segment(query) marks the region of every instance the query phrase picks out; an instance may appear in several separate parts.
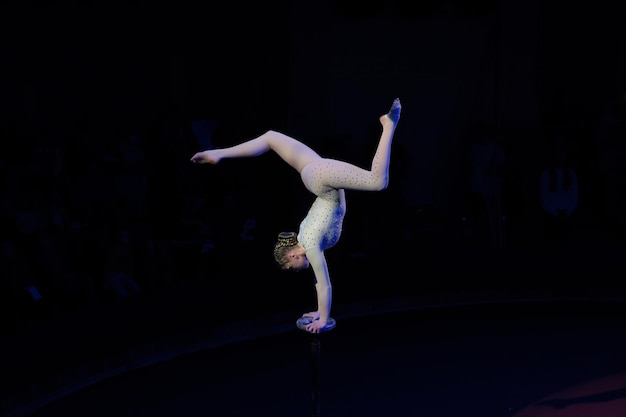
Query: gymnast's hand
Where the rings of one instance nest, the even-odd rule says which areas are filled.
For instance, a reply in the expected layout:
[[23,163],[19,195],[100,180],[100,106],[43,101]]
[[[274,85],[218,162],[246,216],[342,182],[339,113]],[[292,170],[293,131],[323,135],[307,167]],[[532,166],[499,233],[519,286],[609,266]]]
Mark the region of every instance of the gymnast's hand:
[[312,321],[319,320],[320,316],[320,313],[317,311],[313,311],[315,312],[311,312],[305,313],[301,316],[303,317],[307,317],[312,319],[314,320]]
[[302,318],[303,317],[311,318],[313,321],[306,326],[306,330],[311,333],[319,333],[322,328],[326,325],[326,321],[322,322],[320,319],[320,313],[317,311],[303,314]]
[[311,333],[320,333],[321,330],[326,326],[327,322],[320,319],[316,319],[306,326],[306,330]]
[[206,150],[208,151],[199,152],[193,155],[191,159],[190,158],[191,162],[200,164],[209,163],[215,165],[219,162],[221,158],[218,150]]

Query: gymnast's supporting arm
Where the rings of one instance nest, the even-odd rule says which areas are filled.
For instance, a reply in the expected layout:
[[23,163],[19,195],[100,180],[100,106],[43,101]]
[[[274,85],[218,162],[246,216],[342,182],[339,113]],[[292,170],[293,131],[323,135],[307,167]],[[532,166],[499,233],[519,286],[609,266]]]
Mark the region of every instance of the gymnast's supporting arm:
[[306,255],[314,272],[316,283],[315,285],[317,294],[317,312],[319,315],[319,319],[313,321],[307,326],[307,330],[316,333],[320,332],[323,327],[325,327],[329,320],[332,301],[332,286],[330,280],[328,269],[324,253],[318,248],[312,248],[307,250]]

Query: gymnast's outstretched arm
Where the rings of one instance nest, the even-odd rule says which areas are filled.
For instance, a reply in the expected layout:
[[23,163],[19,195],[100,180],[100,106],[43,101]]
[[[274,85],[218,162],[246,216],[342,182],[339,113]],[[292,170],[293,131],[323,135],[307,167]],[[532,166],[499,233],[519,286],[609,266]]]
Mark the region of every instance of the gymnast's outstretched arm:
[[190,160],[195,163],[209,163],[214,165],[224,158],[242,158],[258,156],[272,150],[287,163],[299,172],[310,162],[321,157],[309,147],[301,142],[291,137],[276,131],[270,130],[258,137],[234,146],[225,148],[208,150],[194,154]]

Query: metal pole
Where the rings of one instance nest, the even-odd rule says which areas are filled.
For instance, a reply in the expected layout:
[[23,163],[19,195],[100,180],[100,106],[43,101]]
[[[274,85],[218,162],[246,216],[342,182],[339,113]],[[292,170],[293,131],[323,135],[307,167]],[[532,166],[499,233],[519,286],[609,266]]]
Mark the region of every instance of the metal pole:
[[320,390],[319,385],[320,377],[319,373],[320,369],[320,339],[318,335],[312,335],[310,345],[311,343],[312,387],[312,410],[311,408],[312,417],[319,417],[320,413]]
[[312,319],[307,317],[302,317],[297,320],[297,327],[310,335],[311,374],[312,381],[311,390],[311,397],[312,401],[311,408],[311,413],[312,417],[320,417],[320,373],[321,351],[321,335],[335,328],[336,323],[334,319],[329,318],[328,323],[319,333],[310,333],[306,330],[306,326],[311,323]]

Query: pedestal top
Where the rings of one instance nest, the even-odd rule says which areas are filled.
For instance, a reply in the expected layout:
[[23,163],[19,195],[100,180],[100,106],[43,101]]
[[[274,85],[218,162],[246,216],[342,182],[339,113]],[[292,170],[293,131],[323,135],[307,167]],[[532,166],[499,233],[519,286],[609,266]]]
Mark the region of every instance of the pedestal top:
[[[309,317],[300,317],[297,321],[296,323],[298,328],[309,333],[311,333],[306,330],[306,326],[311,323],[313,319]],[[336,324],[336,320],[329,316],[326,326],[324,326],[321,330],[320,328],[320,333],[328,332],[329,331],[335,328]]]

